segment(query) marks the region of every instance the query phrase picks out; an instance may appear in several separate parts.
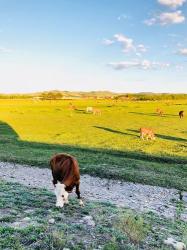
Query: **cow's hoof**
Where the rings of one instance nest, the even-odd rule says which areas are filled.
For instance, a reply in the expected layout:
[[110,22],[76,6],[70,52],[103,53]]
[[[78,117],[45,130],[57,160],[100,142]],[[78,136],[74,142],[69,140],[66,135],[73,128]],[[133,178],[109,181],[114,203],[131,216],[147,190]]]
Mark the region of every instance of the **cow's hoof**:
[[56,207],[59,208],[63,208],[63,204],[58,204],[57,202]]
[[80,200],[79,203],[81,207],[84,207],[84,204],[82,200]]

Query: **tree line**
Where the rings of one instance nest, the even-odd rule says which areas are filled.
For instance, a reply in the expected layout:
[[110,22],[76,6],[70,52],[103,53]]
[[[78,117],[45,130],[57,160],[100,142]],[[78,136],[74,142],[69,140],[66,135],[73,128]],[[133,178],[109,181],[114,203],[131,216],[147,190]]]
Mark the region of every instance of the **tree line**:
[[[88,98],[92,98],[96,99],[97,97],[95,94],[92,97],[91,92],[85,92],[75,93],[68,92],[68,94],[61,91],[46,91],[44,92],[32,94],[0,94],[0,99],[33,99],[37,98],[41,100],[59,100],[72,97],[72,99],[78,96],[78,98]],[[122,100],[142,101],[146,101],[167,100],[176,100],[187,99],[187,94],[175,94],[163,93],[159,94],[149,93],[142,93],[132,94],[134,93],[118,94],[114,93],[113,95],[111,92],[111,96],[106,95],[108,96],[102,95],[102,98],[99,94],[97,98],[104,99],[109,99]]]

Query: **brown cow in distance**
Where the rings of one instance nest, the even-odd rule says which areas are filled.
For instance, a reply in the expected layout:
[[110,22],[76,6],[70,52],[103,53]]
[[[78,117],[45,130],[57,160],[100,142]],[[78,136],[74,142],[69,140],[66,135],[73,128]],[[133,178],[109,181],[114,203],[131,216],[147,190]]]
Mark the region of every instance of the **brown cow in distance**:
[[159,116],[163,116],[164,113],[163,110],[162,111],[159,107],[158,109],[157,107],[156,112]]
[[63,207],[63,205],[68,203],[68,193],[71,193],[75,186],[77,196],[80,201],[80,205],[83,205],[80,195],[79,184],[80,186],[80,177],[79,166],[77,160],[72,156],[67,154],[61,153],[62,154],[57,154],[51,158],[50,162],[51,170],[52,170],[53,182],[55,189],[56,198],[57,198],[56,202],[56,206],[59,207]]
[[101,115],[101,110],[99,109],[93,109],[93,114],[96,115]]
[[184,111],[180,111],[179,113],[179,117],[182,118],[184,117]]
[[69,104],[69,110],[73,111],[78,109],[77,108],[76,106],[71,104],[70,106]]
[[150,140],[155,140],[155,136],[153,130],[152,129],[143,127],[144,128],[140,128],[140,137],[143,141],[145,137],[147,139],[145,140],[152,139]]

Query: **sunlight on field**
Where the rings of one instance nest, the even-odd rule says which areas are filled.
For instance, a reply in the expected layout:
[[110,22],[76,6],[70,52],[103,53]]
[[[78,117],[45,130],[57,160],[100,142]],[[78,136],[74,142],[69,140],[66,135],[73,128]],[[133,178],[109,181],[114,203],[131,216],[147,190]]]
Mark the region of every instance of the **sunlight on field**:
[[[183,119],[179,119],[178,112],[187,108],[187,101],[177,101],[169,102],[165,101],[145,102],[135,102],[107,100],[84,100],[48,101],[15,100],[0,100],[0,121],[5,122],[15,130],[21,140],[25,141],[40,142],[60,144],[66,144],[98,148],[115,149],[126,151],[145,152],[149,154],[159,155],[182,156],[186,156],[187,150],[187,115]],[[142,141],[139,137],[139,127],[151,127],[157,135],[155,141]],[[89,114],[85,112],[87,106],[91,106],[101,110],[101,115],[97,115]],[[162,118],[156,114],[156,108],[160,108],[165,112]],[[69,102],[76,106],[77,110],[69,110]]]

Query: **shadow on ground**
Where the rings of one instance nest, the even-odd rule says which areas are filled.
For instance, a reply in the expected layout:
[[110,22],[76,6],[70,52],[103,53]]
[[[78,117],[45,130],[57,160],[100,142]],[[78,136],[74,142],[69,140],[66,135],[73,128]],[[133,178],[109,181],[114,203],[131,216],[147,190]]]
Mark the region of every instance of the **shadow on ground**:
[[180,117],[178,115],[170,114],[164,114],[161,116],[157,115],[159,114],[153,113],[148,113],[134,112],[129,112],[129,113],[141,115],[149,116],[164,117]]
[[120,131],[109,128],[98,126],[92,126],[98,129],[100,129],[108,132],[124,135],[129,135],[135,137],[139,137],[139,136],[132,134]]
[[[24,141],[19,138],[19,136],[13,128],[4,122],[0,122],[0,161],[17,163],[48,168],[49,166],[49,160],[53,154],[62,152],[72,154],[78,159],[82,173],[88,174],[101,177],[117,179],[153,185],[157,185],[170,187],[174,187],[187,190],[187,185],[186,180],[187,176],[187,159],[180,157],[173,157],[150,155],[143,152],[112,150],[114,149],[92,148],[84,147],[77,145],[71,145],[49,144],[45,143]],[[130,134],[108,128],[95,126],[97,129],[101,129],[111,133],[115,133],[125,135]],[[129,130],[132,132],[138,132],[135,130]],[[130,135],[137,137],[137,135],[131,134]],[[171,178],[171,176],[175,176],[175,178]]]
[[[107,155],[139,160],[150,161],[161,162],[172,163],[176,162],[177,163],[187,163],[187,159],[179,158],[162,157],[154,155],[150,155],[143,152],[125,151],[109,149],[97,148],[90,148],[76,145],[64,144],[49,144],[45,143],[37,142],[22,141],[19,136],[13,128],[6,123],[1,121],[0,124],[0,144],[2,149],[4,144],[4,149],[9,150],[5,147],[6,143],[10,143],[10,147],[14,145],[20,147],[20,150],[27,149],[41,149],[41,153],[45,152],[45,150],[49,150],[56,153],[64,151],[69,152],[74,152],[76,156],[81,152],[88,153],[90,158],[93,153],[93,157],[96,154],[105,156]],[[126,129],[137,134],[128,133],[116,130],[109,128],[97,126],[94,126],[95,128],[107,131],[108,132],[115,133],[123,135],[130,135],[135,137],[139,137],[139,130]],[[173,140],[185,142],[187,139],[169,136],[164,135],[156,134],[160,138],[169,140]],[[0,158],[4,157],[0,154]],[[32,152],[29,153],[32,154]]]

